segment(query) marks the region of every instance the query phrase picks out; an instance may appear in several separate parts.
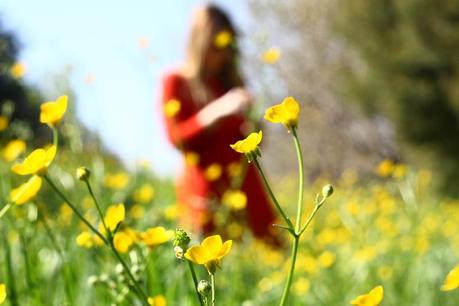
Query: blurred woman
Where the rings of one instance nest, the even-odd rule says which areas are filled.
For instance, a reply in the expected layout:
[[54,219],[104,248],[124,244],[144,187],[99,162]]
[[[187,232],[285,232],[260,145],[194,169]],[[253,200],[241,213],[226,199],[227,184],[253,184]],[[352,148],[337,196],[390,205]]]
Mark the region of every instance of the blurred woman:
[[208,235],[216,229],[215,215],[223,208],[219,205],[228,194],[233,194],[243,207],[245,193],[247,222],[253,233],[259,237],[271,237],[271,228],[275,218],[268,198],[254,165],[248,165],[244,156],[233,151],[229,145],[245,137],[247,131],[243,130],[249,121],[246,115],[253,103],[253,98],[244,85],[236,64],[237,51],[236,38],[237,34],[229,17],[220,9],[212,4],[196,10],[193,16],[185,61],[182,67],[164,76],[163,83],[163,104],[167,131],[169,139],[183,154],[185,161],[185,166],[176,184],[182,226],[200,233]]

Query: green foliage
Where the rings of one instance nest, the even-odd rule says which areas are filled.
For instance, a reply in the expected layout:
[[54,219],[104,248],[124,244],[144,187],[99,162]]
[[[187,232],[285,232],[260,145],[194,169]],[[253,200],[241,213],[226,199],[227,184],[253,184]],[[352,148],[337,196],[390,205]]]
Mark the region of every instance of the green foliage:
[[357,55],[357,60],[362,62],[342,76],[345,90],[351,98],[361,104],[364,109],[371,113],[381,112],[391,118],[401,139],[417,149],[432,153],[436,161],[434,165],[443,173],[443,186],[451,193],[459,194],[459,189],[450,182],[459,181],[459,92],[458,88],[459,76],[459,1],[455,0],[442,1],[441,5],[435,0],[374,1],[358,0],[354,1],[339,2],[336,12],[336,30],[347,42]]

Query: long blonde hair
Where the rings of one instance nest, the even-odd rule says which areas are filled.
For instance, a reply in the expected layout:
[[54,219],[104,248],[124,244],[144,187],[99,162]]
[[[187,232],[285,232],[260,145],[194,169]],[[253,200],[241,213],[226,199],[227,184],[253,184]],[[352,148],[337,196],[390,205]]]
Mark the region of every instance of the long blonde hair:
[[[214,39],[218,32],[224,30],[230,32],[234,40],[237,35],[235,28],[227,14],[220,8],[211,4],[196,9],[193,15],[189,37],[186,52],[186,61],[181,73],[194,80],[194,87],[203,87],[203,78],[205,71],[205,67],[204,63],[207,50],[214,43]],[[235,87],[244,85],[236,62],[238,50],[234,47],[234,58],[224,69],[220,75],[221,81],[225,87],[229,89]]]

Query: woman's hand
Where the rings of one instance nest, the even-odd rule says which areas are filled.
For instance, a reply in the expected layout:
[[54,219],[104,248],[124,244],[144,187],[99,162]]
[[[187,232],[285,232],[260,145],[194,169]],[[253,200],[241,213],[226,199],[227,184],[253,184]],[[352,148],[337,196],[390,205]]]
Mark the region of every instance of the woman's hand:
[[221,118],[238,113],[242,113],[247,110],[249,106],[253,104],[253,98],[251,94],[245,89],[241,87],[237,87],[232,89],[225,94],[219,98],[211,102],[202,109],[198,114],[198,119],[202,125],[207,126],[211,125]]

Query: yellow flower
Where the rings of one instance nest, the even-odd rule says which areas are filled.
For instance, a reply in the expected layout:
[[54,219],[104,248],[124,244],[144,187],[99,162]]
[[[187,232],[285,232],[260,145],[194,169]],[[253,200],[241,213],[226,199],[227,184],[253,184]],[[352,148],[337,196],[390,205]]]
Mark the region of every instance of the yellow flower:
[[12,167],[12,171],[17,174],[22,175],[38,174],[39,175],[45,174],[48,166],[50,165],[54,158],[56,154],[56,147],[54,145],[45,150],[41,148],[35,150],[29,154],[21,164],[17,164]]
[[220,31],[216,36],[214,40],[214,45],[219,48],[225,48],[229,46],[232,43],[233,39],[233,35],[228,31]]
[[[122,221],[124,221],[125,217],[125,208],[123,203],[113,205],[109,207],[108,208],[106,212],[104,220],[105,224],[109,230],[113,232]],[[99,228],[103,228],[103,225],[99,225]]]
[[162,295],[158,295],[154,297],[149,297],[148,300],[148,304],[152,306],[165,306],[167,305],[165,297]]
[[186,152],[185,155],[185,161],[186,165],[192,166],[196,166],[199,162],[200,158],[199,154],[198,154],[194,152]]
[[264,62],[268,64],[275,64],[280,58],[280,54],[281,56],[280,50],[277,48],[271,47],[273,48],[270,48],[263,53],[262,58],[263,62]]
[[395,167],[395,165],[392,160],[387,159],[382,160],[377,167],[377,171],[378,175],[382,177],[386,177],[390,176],[393,172]]
[[379,306],[383,299],[384,291],[382,286],[378,286],[374,288],[367,294],[361,295],[351,302],[352,305],[363,306]]
[[163,227],[153,227],[148,229],[144,232],[140,234],[141,239],[148,247],[152,248],[156,246],[164,243],[168,241],[173,237],[174,233],[173,231],[167,230]]
[[0,132],[1,132],[7,129],[9,124],[9,119],[5,116],[0,116]]
[[109,188],[118,190],[123,189],[127,185],[129,181],[129,177],[126,173],[122,172],[118,172],[118,173],[106,175],[104,182],[105,186]]
[[231,144],[230,147],[234,150],[239,153],[250,154],[258,154],[258,146],[260,143],[262,139],[262,133],[261,129],[258,133],[252,132],[254,133],[249,134],[245,139],[237,141],[235,144]]
[[265,119],[273,123],[282,123],[288,128],[296,127],[297,126],[300,109],[298,102],[292,97],[287,97],[279,104],[273,106],[267,109],[264,116]]
[[240,210],[245,208],[247,203],[247,197],[245,193],[239,190],[228,190],[223,194],[222,198],[222,202],[230,208],[234,210]]
[[228,165],[226,169],[228,176],[232,177],[236,177],[241,175],[242,173],[242,164],[239,162],[233,162],[229,164]]
[[133,244],[134,244],[134,240],[132,236],[128,232],[122,231],[116,233],[113,238],[113,243],[115,247],[116,250],[121,253],[127,253],[130,249]]
[[149,184],[145,184],[135,191],[133,197],[136,202],[140,202],[145,203],[149,202],[153,199],[155,191],[153,187]]
[[4,284],[0,284],[0,304],[1,304],[5,301],[7,294],[6,289],[6,285]]
[[13,140],[8,143],[3,151],[3,158],[6,162],[10,162],[15,160],[18,156],[24,152],[26,148],[26,143],[23,141],[19,139],[15,140]]
[[450,291],[459,288],[459,265],[458,265],[450,271],[447,276],[441,288],[442,291]]
[[172,100],[167,101],[164,106],[164,115],[165,113],[166,117],[171,118],[175,116],[179,112],[181,108],[181,104],[179,100],[175,99],[170,99]]
[[19,205],[23,204],[34,198],[40,189],[42,184],[42,180],[39,176],[35,175],[34,174],[27,182],[12,190],[11,189],[10,195],[11,201],[16,204]]
[[90,232],[86,231],[81,232],[76,238],[76,242],[78,246],[86,248],[92,248],[94,245],[94,241],[93,236]]
[[327,268],[331,267],[335,261],[336,257],[336,255],[329,251],[324,251],[318,258],[319,263],[322,267]]
[[40,116],[40,122],[45,123],[51,126],[58,124],[61,120],[67,109],[67,105],[68,97],[65,95],[60,97],[56,100],[43,103],[40,108],[41,111]]
[[214,181],[221,177],[222,171],[222,167],[217,163],[213,163],[207,167],[204,174],[205,178],[209,181]]
[[232,244],[232,240],[229,240],[223,243],[221,238],[219,235],[216,235],[205,238],[201,244],[190,247],[185,254],[185,258],[197,264],[204,265],[210,274],[214,274],[217,267],[220,267],[220,263],[223,257],[227,255],[231,249]]
[[13,78],[18,79],[24,76],[26,71],[26,69],[25,65],[19,62],[18,62],[14,64],[13,64],[10,69],[10,73]]

